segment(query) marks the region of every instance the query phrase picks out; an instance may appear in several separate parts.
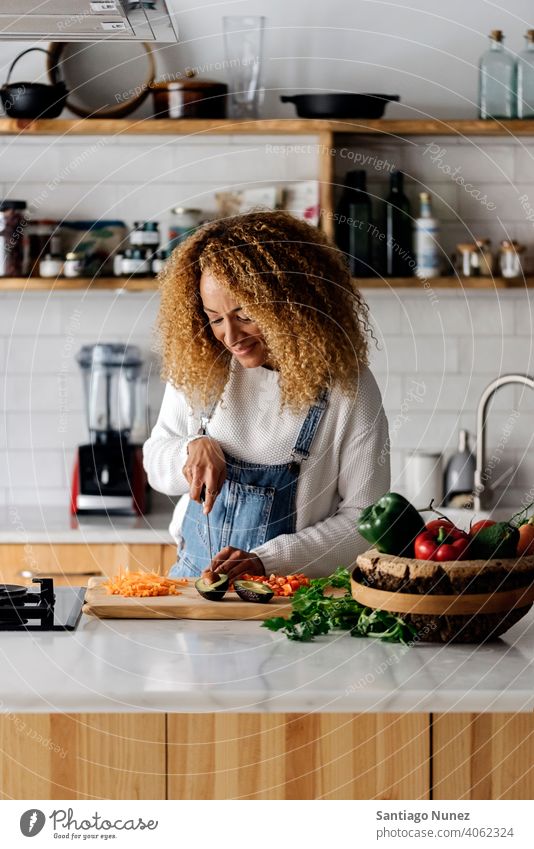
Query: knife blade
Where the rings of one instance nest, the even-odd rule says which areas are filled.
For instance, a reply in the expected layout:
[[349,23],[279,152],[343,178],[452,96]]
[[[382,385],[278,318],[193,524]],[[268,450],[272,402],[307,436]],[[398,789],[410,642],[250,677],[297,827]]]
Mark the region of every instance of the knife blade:
[[[209,555],[210,559],[210,565],[213,558],[211,538],[210,523],[209,518],[209,514],[205,514],[206,526],[207,530],[208,542]],[[203,504],[205,501],[206,489],[205,485],[201,489],[200,499]]]

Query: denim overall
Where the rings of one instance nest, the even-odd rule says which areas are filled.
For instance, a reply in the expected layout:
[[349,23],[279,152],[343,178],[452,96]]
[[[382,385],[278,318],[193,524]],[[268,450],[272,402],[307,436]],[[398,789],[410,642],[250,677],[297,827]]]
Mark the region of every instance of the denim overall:
[[[209,516],[213,557],[226,545],[249,551],[282,534],[294,534],[296,527],[296,492],[301,460],[308,458],[310,448],[328,401],[328,391],[323,391],[317,402],[310,408],[303,423],[289,461],[280,465],[261,465],[242,461],[225,452],[227,476]],[[203,513],[203,505],[190,499],[183,521],[181,530],[182,546],[178,551],[178,560],[169,573],[170,577],[198,577],[210,562],[206,518]]]

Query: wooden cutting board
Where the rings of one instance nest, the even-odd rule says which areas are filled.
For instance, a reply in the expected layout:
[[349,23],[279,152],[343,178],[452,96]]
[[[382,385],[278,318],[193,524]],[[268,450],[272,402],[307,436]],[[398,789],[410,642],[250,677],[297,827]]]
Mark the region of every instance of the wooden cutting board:
[[222,600],[216,602],[205,600],[196,590],[193,583],[180,589],[182,595],[147,598],[127,598],[116,595],[109,595],[102,585],[107,579],[103,577],[91,577],[88,582],[83,613],[103,618],[225,620],[264,620],[274,616],[289,617],[291,610],[291,604],[287,599],[273,598],[267,605],[242,601],[235,592],[228,592]]

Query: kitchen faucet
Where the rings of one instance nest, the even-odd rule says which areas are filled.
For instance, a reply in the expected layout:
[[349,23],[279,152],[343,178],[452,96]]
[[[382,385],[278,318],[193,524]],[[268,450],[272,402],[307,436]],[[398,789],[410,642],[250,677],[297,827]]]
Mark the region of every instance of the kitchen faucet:
[[516,383],[525,385],[534,390],[534,379],[527,375],[515,374],[501,376],[490,383],[482,393],[477,410],[476,435],[476,459],[475,478],[474,501],[473,505],[476,512],[490,507],[491,497],[491,487],[482,480],[485,471],[486,461],[486,428],[488,404],[496,391],[503,386]]

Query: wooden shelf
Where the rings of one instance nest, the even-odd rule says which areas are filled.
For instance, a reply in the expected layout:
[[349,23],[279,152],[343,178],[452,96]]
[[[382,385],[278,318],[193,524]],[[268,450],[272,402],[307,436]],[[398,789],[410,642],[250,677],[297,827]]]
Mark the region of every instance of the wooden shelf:
[[112,290],[141,291],[158,289],[158,284],[156,278],[122,278],[118,277],[102,278],[33,278],[0,278],[0,292],[5,291],[66,291],[89,290],[93,291]]
[[[92,279],[82,278],[71,279],[31,278],[0,278],[0,291],[76,291],[80,290],[97,291],[116,290],[133,291],[154,291],[158,289],[158,281],[154,278],[120,278],[113,277]],[[359,278],[357,282],[360,289],[397,289],[406,288],[422,291],[433,289],[471,289],[482,290],[534,288],[534,276],[514,279],[495,278],[460,278],[449,276],[429,279],[426,286],[424,281],[416,277],[402,278]]]
[[534,135],[534,120],[497,121],[432,119],[428,120],[367,120],[363,119],[339,120],[318,120],[294,118],[261,119],[254,121],[227,119],[212,120],[188,119],[177,120],[157,119],[122,120],[118,119],[85,119],[21,120],[0,118],[0,135],[62,136],[81,135],[162,135],[233,134],[237,135],[288,134],[304,135],[327,134],[377,134],[398,137],[425,135],[494,136],[523,136]]
[[459,290],[463,289],[478,290],[511,289],[534,288],[534,276],[523,278],[508,279],[500,277],[464,277],[460,278],[453,276],[430,278],[426,281],[413,276],[406,278],[358,278],[357,282],[360,289],[392,289],[409,288],[423,292],[435,289],[452,289]]

